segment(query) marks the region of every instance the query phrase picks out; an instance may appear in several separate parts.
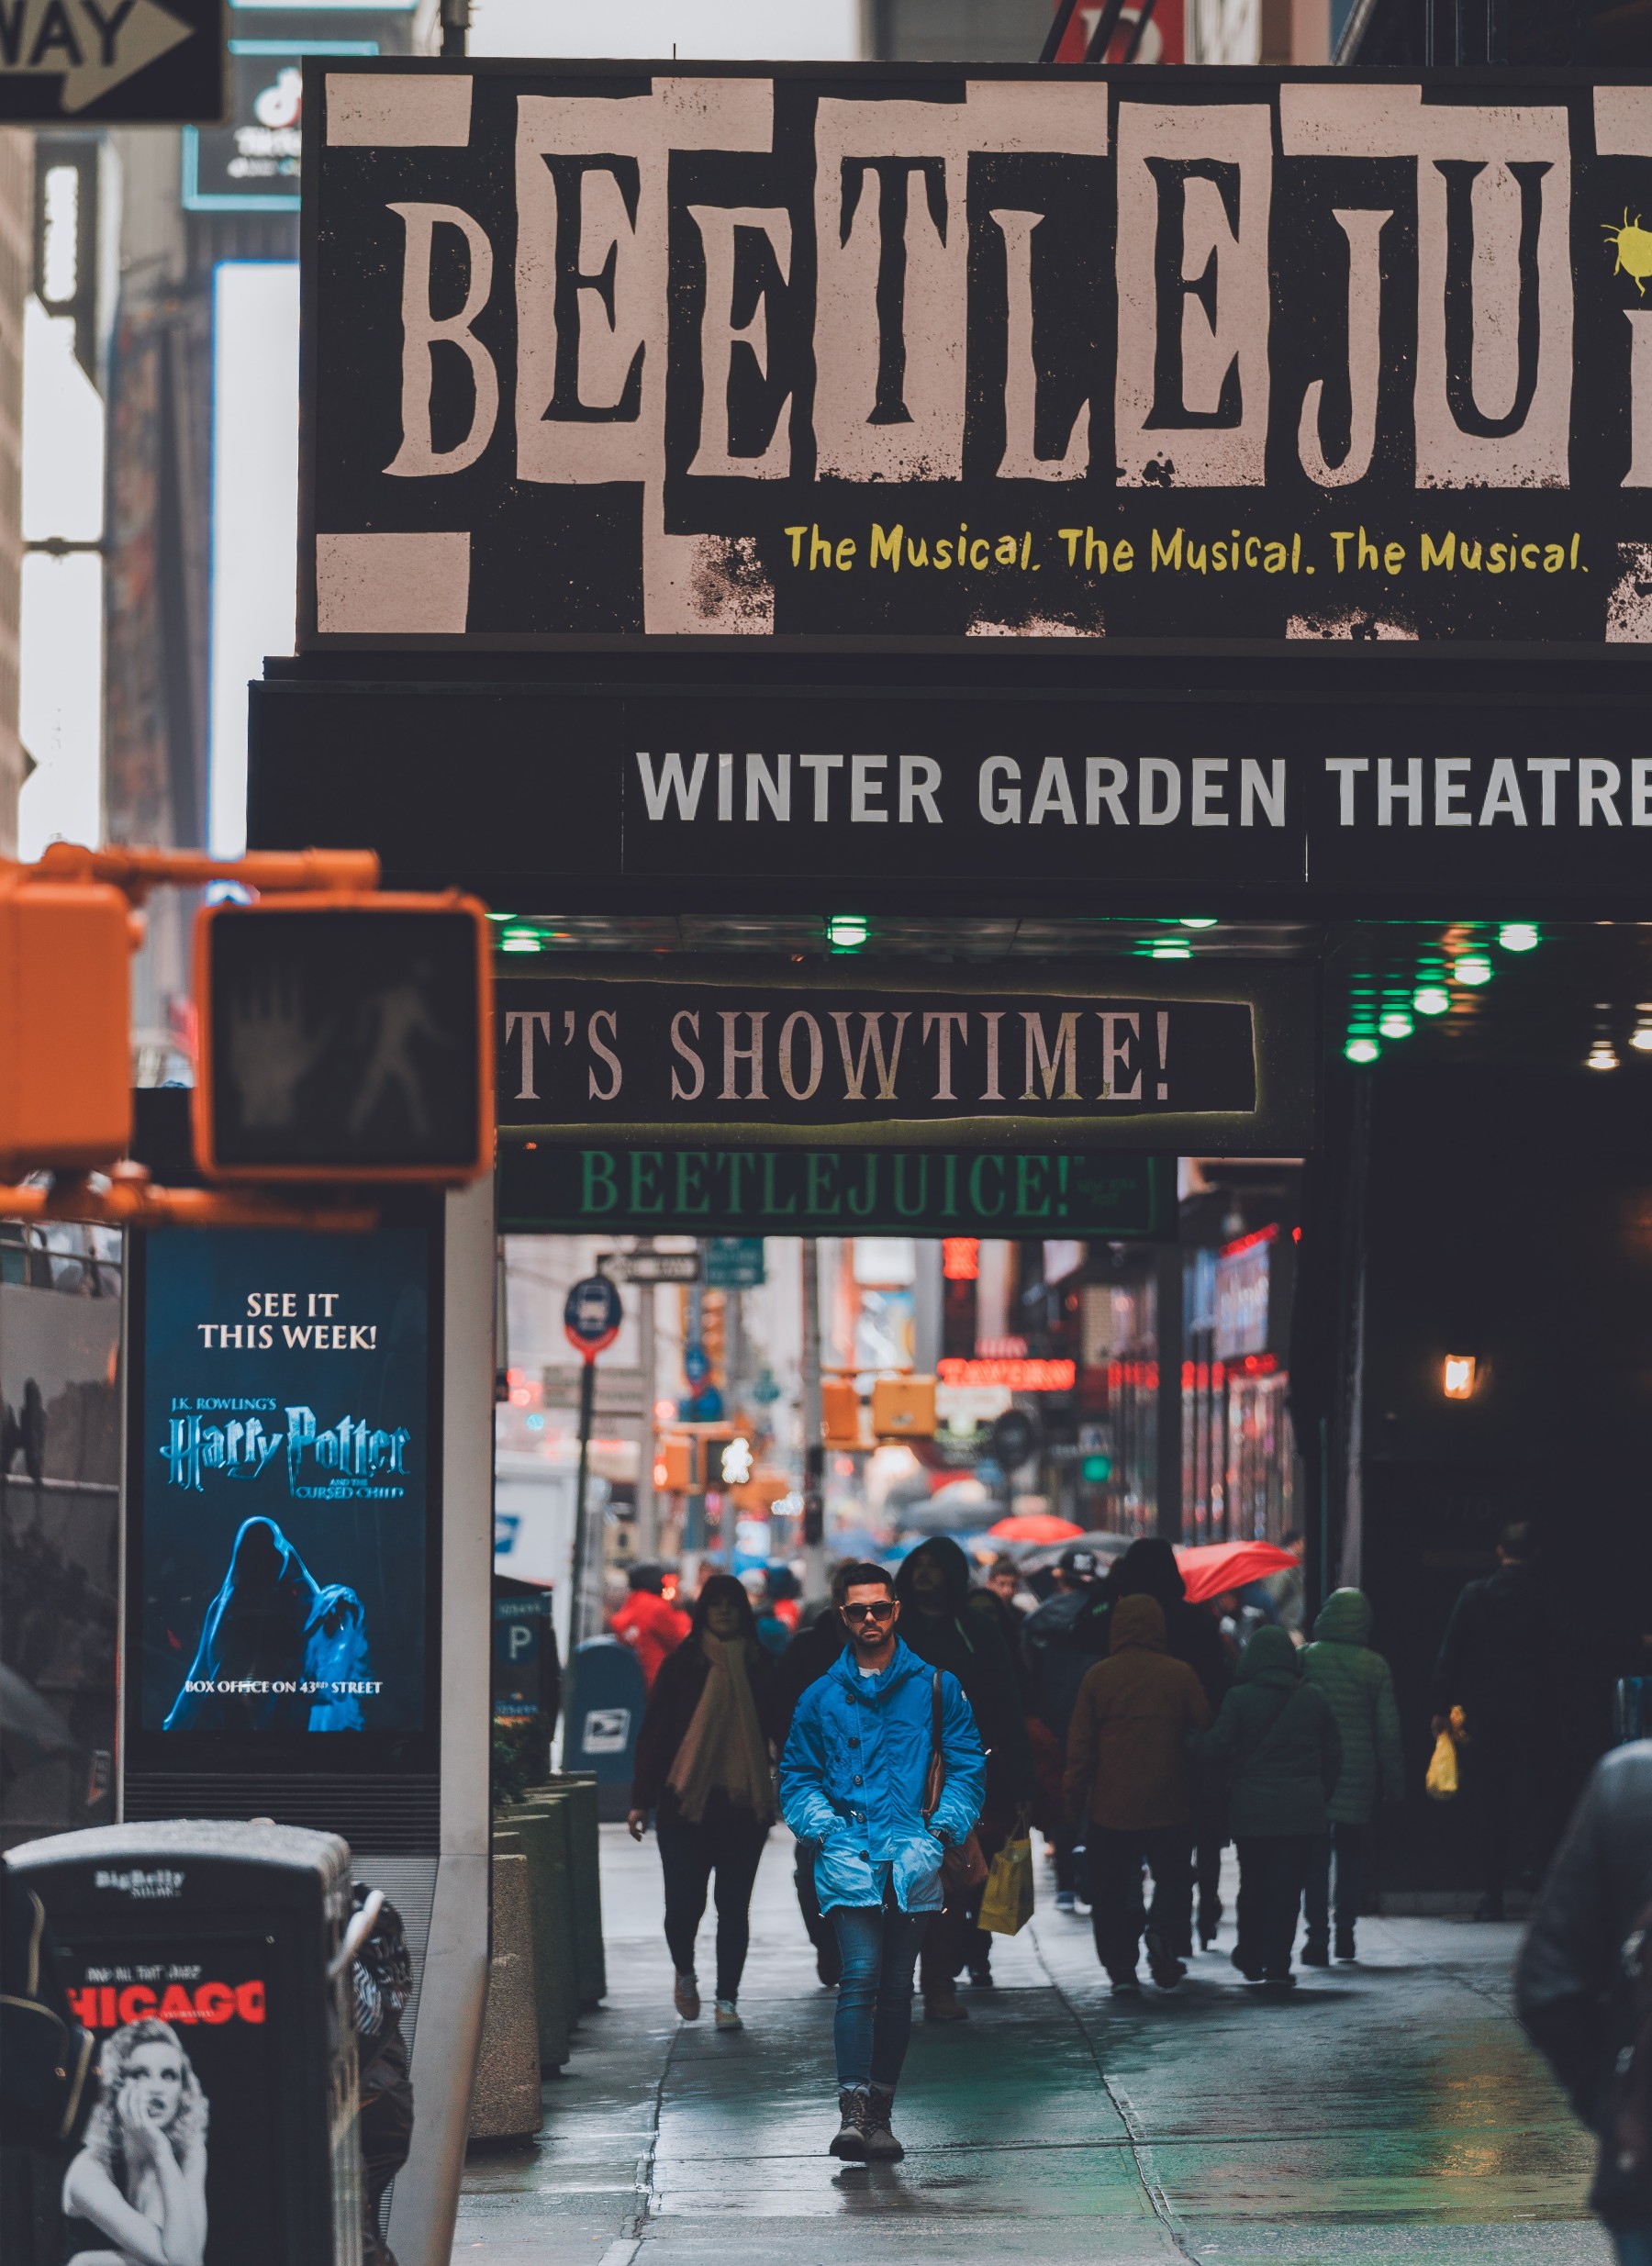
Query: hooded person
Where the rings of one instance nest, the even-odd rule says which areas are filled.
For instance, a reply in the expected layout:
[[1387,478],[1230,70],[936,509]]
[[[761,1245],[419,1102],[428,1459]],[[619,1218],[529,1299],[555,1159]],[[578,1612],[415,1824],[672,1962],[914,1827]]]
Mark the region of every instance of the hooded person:
[[[832,1669],[849,1640],[842,1614],[851,1561],[843,1561],[835,1569],[831,1579],[829,1605],[807,1626],[799,1630],[776,1662],[781,1716],[777,1743],[783,1752],[796,1710],[806,1691]],[[813,1849],[804,1842],[795,1844],[794,1883],[800,1914],[815,1954],[818,1981],[827,1988],[837,1988],[842,1973],[836,1928],[820,1908],[815,1887]]]
[[297,1732],[361,1726],[359,1707],[347,1699],[340,1706],[329,1692],[318,1702],[300,1688],[339,1658],[357,1672],[365,1663],[364,1612],[353,1590],[317,1583],[281,1528],[266,1517],[244,1521],[237,1534],[224,1581],[208,1607],[194,1663],[162,1727],[169,1731]]
[[[1198,1677],[1213,1717],[1233,1682],[1232,1662],[1218,1623],[1203,1607],[1187,1603],[1185,1584],[1171,1543],[1160,1537],[1142,1537],[1132,1543],[1112,1568],[1106,1588],[1113,1603],[1133,1595],[1150,1595],[1160,1606],[1165,1617],[1166,1649],[1170,1657],[1187,1664]],[[1219,1886],[1222,1849],[1228,1836],[1223,1790],[1219,1777],[1208,1770],[1195,1769],[1191,1788],[1200,1939],[1207,1949],[1213,1942],[1223,1913]],[[1179,1957],[1191,1951],[1191,1921],[1185,1938],[1175,1947]]]
[[[1096,1945],[1116,1995],[1138,1996],[1137,1949],[1145,1927],[1150,1972],[1159,1988],[1173,1988],[1187,1972],[1178,1951],[1190,1929],[1193,1826],[1185,1736],[1210,1727],[1212,1713],[1194,1669],[1167,1654],[1164,1610],[1153,1597],[1139,1593],[1121,1600],[1112,1610],[1110,1657],[1088,1670],[1077,1698],[1068,1731],[1065,1794],[1070,1817],[1086,1825]],[[1143,1910],[1143,1867],[1154,1876],[1152,1915]]]
[[1335,1866],[1335,1956],[1339,1960],[1356,1958],[1355,1932],[1363,1895],[1367,1838],[1379,1798],[1396,1803],[1403,1796],[1404,1776],[1400,1722],[1391,1674],[1384,1658],[1368,1645],[1374,1618],[1368,1601],[1358,1588],[1340,1588],[1332,1593],[1314,1622],[1312,1642],[1301,1652],[1302,1673],[1330,1703],[1342,1742],[1342,1769],[1328,1805],[1329,1831],[1312,1856],[1305,1885],[1306,1940],[1301,1957],[1305,1965],[1328,1965],[1331,1952],[1331,1866]]
[[690,1626],[689,1616],[664,1597],[664,1568],[650,1562],[637,1562],[628,1571],[628,1595],[609,1619],[610,1631],[633,1650],[642,1669],[645,1690],[651,1691],[663,1662],[685,1640]]
[[[970,1565],[959,1545],[946,1537],[932,1537],[914,1548],[898,1570],[894,1591],[901,1607],[901,1638],[930,1669],[954,1674],[970,1705],[987,1757],[986,1795],[978,1828],[980,1847],[988,1862],[1007,1840],[1020,1810],[1030,1810],[1037,1791],[1019,1681],[1010,1652],[995,1624],[970,1607]],[[990,1937],[977,1926],[980,1890],[948,1905],[926,1931],[919,1978],[927,2022],[959,2021],[968,2014],[956,1993],[956,1980],[966,1964],[977,1985],[990,1985]]]
[[[1107,1598],[1102,1555],[1086,1543],[1077,1543],[1063,1551],[1055,1570],[1056,1590],[1028,1616],[1022,1630],[1022,1656],[1029,1722],[1042,1727],[1037,1752],[1052,1759],[1058,1779],[1073,1707],[1088,1669],[1106,1652]],[[1057,1911],[1072,1913],[1076,1907],[1081,1838],[1067,1823],[1063,1802],[1057,1799],[1057,1815],[1040,1820],[1055,1855]]]
[[628,1826],[640,1841],[653,1812],[664,1884],[664,1932],[675,1970],[674,2004],[684,2021],[698,2020],[701,2004],[695,1962],[695,1941],[714,1874],[717,1914],[716,2029],[733,2032],[744,2027],[736,2003],[749,1941],[749,1905],[765,1842],[776,1814],[772,1761],[782,1735],[782,1707],[775,1662],[760,1644],[750,1600],[739,1580],[721,1574],[709,1576],[698,1594],[688,1637],[666,1658],[656,1677],[639,1735]]
[[1193,1758],[1223,1766],[1229,1773],[1229,1818],[1241,1866],[1237,1940],[1232,1962],[1247,1980],[1289,1988],[1292,1950],[1303,1888],[1313,1850],[1329,1827],[1328,1805],[1341,1769],[1342,1744],[1333,1712],[1323,1692],[1302,1676],[1297,1649],[1284,1629],[1270,1625],[1256,1630],[1245,1647],[1237,1678],[1211,1730],[1188,1735]]

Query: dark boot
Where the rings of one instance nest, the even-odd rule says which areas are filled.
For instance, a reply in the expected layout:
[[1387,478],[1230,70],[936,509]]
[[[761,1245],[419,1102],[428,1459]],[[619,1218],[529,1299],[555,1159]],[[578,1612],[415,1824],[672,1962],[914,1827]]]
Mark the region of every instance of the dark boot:
[[829,2145],[829,2152],[835,2157],[865,2161],[870,2153],[868,2093],[865,2091],[854,2088],[840,2092],[840,2128]]
[[1356,1956],[1354,1926],[1338,1926],[1335,1934],[1334,1951],[1337,1960],[1354,1961]]
[[1146,1933],[1145,1943],[1151,1978],[1158,1988],[1166,1990],[1176,1987],[1185,1977],[1187,1970],[1185,1964],[1178,1958],[1163,1936],[1151,1929]]
[[1326,1938],[1322,1936],[1310,1935],[1305,1941],[1300,1956],[1303,1966],[1326,1967],[1330,1964],[1330,1948]]
[[874,2084],[866,2097],[865,2129],[865,2155],[869,2160],[892,2162],[903,2160],[905,2149],[890,2129],[894,2091]]

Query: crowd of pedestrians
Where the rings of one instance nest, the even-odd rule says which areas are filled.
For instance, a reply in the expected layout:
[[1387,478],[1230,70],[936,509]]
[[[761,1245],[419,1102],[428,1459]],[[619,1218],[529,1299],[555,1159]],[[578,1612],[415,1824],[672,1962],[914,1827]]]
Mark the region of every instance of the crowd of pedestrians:
[[1261,1990],[1289,1990],[1303,1907],[1306,1965],[1355,1959],[1367,1837],[1378,1802],[1401,1793],[1397,1708],[1386,1662],[1370,1647],[1371,1609],[1357,1589],[1334,1592],[1306,1643],[1269,1618],[1245,1635],[1232,1600],[1189,1604],[1172,1546],[1145,1537],[1111,1559],[1082,1542],[1065,1550],[1044,1602],[1028,1594],[1014,1559],[1000,1557],[977,1581],[960,1545],[938,1536],[910,1551],[894,1575],[874,1563],[840,1565],[826,1606],[803,1622],[794,1595],[708,1572],[689,1616],[665,1599],[656,1569],[640,1568],[612,1626],[639,1650],[650,1685],[628,1822],[640,1840],[653,1824],[660,1850],[675,2009],[687,2021],[702,2012],[694,1942],[710,1894],[717,1907],[715,2026],[737,2030],[750,1903],[763,1846],[778,1814],[795,1836],[795,1892],[820,1982],[837,1992],[838,2156],[890,2161],[900,2155],[891,2109],[919,1995],[929,2024],[966,2021],[960,1983],[990,1988],[992,1937],[978,1925],[983,1887],[993,1857],[1035,1825],[1051,1853],[1058,1911],[1089,1910],[1098,1956],[1117,1996],[1142,1999],[1144,1982],[1172,1992],[1220,1929],[1222,1851],[1236,1845],[1240,1883],[1233,1967]]

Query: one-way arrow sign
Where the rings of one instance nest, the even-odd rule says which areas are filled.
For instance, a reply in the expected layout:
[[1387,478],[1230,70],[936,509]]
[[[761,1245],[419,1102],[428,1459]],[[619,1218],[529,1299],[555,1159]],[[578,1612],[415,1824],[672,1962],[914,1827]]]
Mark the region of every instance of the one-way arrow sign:
[[221,117],[225,102],[222,0],[0,0],[0,121],[42,123],[61,118],[140,123],[208,123]]

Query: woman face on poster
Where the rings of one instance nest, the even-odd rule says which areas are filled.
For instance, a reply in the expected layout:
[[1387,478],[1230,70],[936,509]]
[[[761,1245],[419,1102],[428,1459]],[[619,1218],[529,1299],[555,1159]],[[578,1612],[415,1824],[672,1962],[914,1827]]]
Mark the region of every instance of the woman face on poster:
[[207,2106],[187,2056],[171,2025],[152,2018],[118,2029],[106,2043],[99,2060],[100,2098],[87,2126],[84,2143],[65,2175],[62,2199],[65,2215],[108,2241],[109,2249],[79,2245],[71,2251],[70,2266],[204,2266],[206,2232],[206,2189]]

